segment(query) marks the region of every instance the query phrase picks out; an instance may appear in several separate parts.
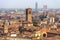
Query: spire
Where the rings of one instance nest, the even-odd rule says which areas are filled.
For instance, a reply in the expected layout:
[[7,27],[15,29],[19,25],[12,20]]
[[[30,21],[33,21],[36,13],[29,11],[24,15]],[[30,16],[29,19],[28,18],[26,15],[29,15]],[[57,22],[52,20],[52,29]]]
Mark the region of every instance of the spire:
[[36,1],[35,5],[35,9],[37,13],[38,7],[38,3]]

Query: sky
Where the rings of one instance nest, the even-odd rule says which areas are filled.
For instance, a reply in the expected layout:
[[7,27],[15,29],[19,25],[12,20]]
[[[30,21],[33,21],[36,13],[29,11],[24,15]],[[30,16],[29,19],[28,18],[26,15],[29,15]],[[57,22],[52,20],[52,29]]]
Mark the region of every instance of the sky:
[[60,8],[60,0],[0,0],[0,8],[24,8],[22,9],[30,7],[31,8],[35,8],[35,4],[37,1],[38,5],[38,8],[43,8],[43,5],[47,5],[49,9],[50,8]]

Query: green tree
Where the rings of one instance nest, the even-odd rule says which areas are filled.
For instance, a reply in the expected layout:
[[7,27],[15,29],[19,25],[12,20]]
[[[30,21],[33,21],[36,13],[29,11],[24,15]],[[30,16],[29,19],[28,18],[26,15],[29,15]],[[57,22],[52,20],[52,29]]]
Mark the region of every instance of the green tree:
[[20,33],[24,30],[24,26],[19,26],[19,29]]
[[34,27],[38,26],[38,23],[37,22],[33,22],[33,26],[36,26]]
[[60,21],[59,22],[60,24]]

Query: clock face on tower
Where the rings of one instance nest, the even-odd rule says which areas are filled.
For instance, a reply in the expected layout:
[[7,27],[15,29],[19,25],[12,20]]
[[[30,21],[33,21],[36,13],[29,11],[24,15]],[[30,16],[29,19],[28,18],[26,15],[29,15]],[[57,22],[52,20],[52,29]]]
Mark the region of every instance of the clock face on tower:
[[31,14],[31,11],[29,11],[29,14]]

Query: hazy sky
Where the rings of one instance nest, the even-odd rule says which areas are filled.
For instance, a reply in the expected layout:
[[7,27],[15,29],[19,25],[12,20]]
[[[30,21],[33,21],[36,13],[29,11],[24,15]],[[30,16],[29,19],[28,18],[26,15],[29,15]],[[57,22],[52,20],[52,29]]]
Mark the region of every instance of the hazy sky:
[[42,8],[44,6],[42,5],[47,5],[49,9],[50,8],[60,8],[60,0],[0,0],[0,8],[29,8],[27,7],[35,8],[35,3],[38,2],[38,8]]

